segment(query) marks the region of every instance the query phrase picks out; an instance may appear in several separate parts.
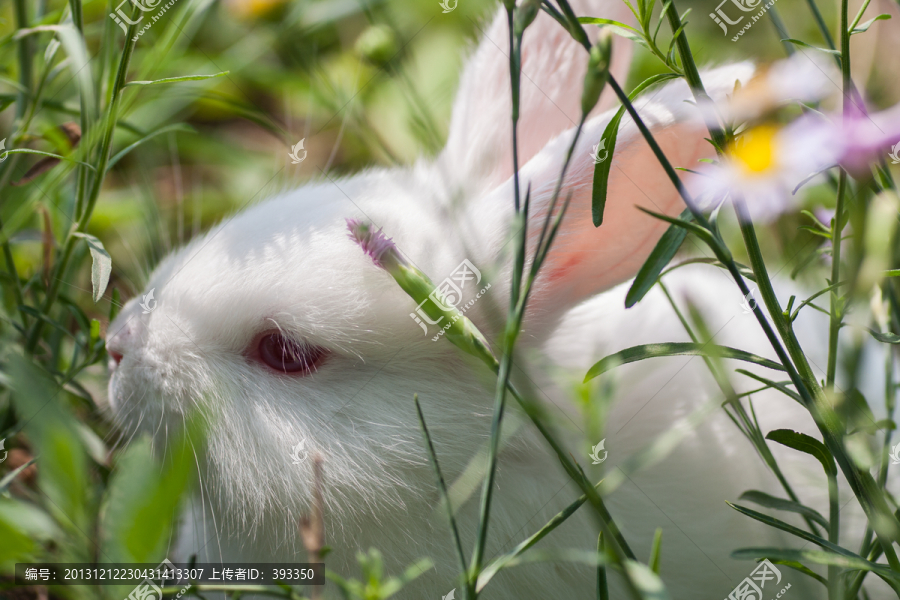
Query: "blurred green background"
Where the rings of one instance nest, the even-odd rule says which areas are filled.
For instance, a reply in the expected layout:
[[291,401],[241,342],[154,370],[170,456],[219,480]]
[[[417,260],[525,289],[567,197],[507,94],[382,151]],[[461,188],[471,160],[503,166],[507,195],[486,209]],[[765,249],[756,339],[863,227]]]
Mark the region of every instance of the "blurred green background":
[[[119,160],[107,177],[88,231],[101,240],[112,258],[111,283],[99,303],[91,300],[91,260],[86,245],[79,245],[63,285],[61,301],[68,311],[55,322],[48,344],[67,356],[79,344],[97,343],[88,321],[97,319],[101,338],[118,296],[124,301],[141,291],[148,274],[164,255],[242,208],[321,176],[315,165],[339,177],[371,166],[412,163],[417,157],[435,155],[443,145],[461,65],[498,3],[460,0],[453,12],[443,13],[437,0],[338,0],[316,1],[254,0],[180,0],[138,40],[128,80],[152,80],[189,75],[227,74],[210,79],[126,88],[113,154],[151,133],[163,130]],[[48,396],[57,397],[53,382],[22,364],[9,371],[33,386],[16,401],[5,380],[0,398],[0,440],[6,437],[10,458],[0,465],[0,477],[27,462],[40,439],[56,449],[41,470],[45,489],[34,487],[34,474],[25,473],[18,489],[0,486],[0,572],[7,575],[13,558],[91,559],[94,516],[101,506],[112,507],[105,516],[107,527],[135,521],[153,498],[158,512],[171,508],[182,488],[159,488],[158,473],[134,474],[118,482],[112,475],[116,461],[150,461],[148,448],[137,443],[124,458],[110,452],[120,441],[104,417],[106,367],[101,343],[78,377],[67,384],[58,409],[20,436],[15,414],[37,414]],[[28,36],[35,55],[34,83],[44,73],[43,102],[18,146],[70,156],[73,142],[59,127],[78,122],[79,92],[77,77],[88,74],[99,95],[107,93],[124,37],[108,15],[116,5],[105,0],[83,2],[87,63],[60,50],[44,69],[45,52],[55,33],[39,30]],[[6,167],[10,185],[0,186],[0,216],[20,277],[41,286],[75,213],[75,170],[64,162],[32,177],[24,175],[43,159],[21,154],[16,169]],[[694,0],[677,4],[681,14],[689,10],[687,32],[698,65],[713,65],[743,59],[765,62],[785,57],[787,51],[769,20],[764,18],[735,43],[708,17],[717,0]],[[900,85],[894,75],[900,68],[900,37],[896,20],[877,22],[866,35],[854,36],[855,78],[875,106],[884,107],[900,100]],[[15,0],[0,0],[0,135],[9,150],[21,91]],[[816,253],[809,234],[798,230],[797,215],[788,215],[764,233],[767,259],[793,268]],[[779,0],[775,5],[791,36],[817,46],[824,45],[804,0]],[[30,27],[57,25],[71,18],[64,0],[27,0]],[[131,548],[129,539],[147,539],[148,531],[123,528],[116,539],[104,540],[106,551],[130,559],[153,550]],[[653,55],[637,46],[634,67],[626,85],[629,89],[663,67]],[[863,21],[880,13],[898,14],[895,1],[873,0]],[[313,160],[292,165],[287,152],[302,139]],[[8,499],[9,490],[48,508],[47,514]],[[832,31],[836,31],[836,2],[819,4]],[[2,281],[4,321],[11,324],[9,279]],[[176,460],[164,467],[172,479],[183,481],[186,466]],[[1,342],[8,345],[14,336],[7,326]],[[661,47],[667,47],[670,34],[663,25]],[[112,29],[115,45],[102,43]],[[133,489],[145,490],[150,498],[134,496]],[[67,364],[50,366],[65,373]],[[88,593],[71,589],[62,594]]]

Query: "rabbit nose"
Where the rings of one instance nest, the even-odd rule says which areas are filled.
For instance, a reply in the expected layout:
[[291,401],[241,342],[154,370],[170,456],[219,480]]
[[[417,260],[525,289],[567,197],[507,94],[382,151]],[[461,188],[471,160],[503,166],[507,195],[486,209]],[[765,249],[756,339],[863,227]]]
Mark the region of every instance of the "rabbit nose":
[[141,342],[140,330],[143,326],[139,318],[132,317],[117,329],[109,331],[106,343],[107,352],[112,360],[115,364],[110,366],[117,366],[128,353],[137,349]]

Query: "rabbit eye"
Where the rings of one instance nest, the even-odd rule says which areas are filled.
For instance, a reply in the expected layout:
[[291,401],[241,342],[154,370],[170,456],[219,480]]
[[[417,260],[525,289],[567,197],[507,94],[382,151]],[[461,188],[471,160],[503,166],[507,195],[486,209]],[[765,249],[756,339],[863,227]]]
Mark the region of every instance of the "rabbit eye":
[[284,373],[305,375],[316,370],[318,364],[325,354],[325,350],[316,346],[298,343],[278,333],[270,333],[262,336],[259,340],[252,357],[258,359],[273,370]]

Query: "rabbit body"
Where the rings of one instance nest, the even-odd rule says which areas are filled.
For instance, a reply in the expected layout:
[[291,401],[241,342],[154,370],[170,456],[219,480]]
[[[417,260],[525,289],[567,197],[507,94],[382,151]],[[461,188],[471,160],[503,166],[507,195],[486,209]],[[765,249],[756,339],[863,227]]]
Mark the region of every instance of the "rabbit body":
[[[440,598],[457,586],[458,563],[412,402],[418,394],[451,495],[467,555],[474,541],[492,409],[493,375],[436,335],[437,327],[416,324],[414,302],[347,237],[345,218],[366,219],[392,238],[401,254],[436,281],[451,274],[465,258],[478,268],[486,291],[465,314],[491,338],[501,330],[509,292],[513,185],[509,122],[509,84],[505,13],[497,16],[465,68],[445,150],[437,159],[402,168],[375,169],[341,180],[329,176],[245,210],[166,259],[150,277],[159,305],[146,312],[134,298],[109,327],[108,348],[121,358],[111,374],[109,400],[117,421],[126,432],[147,431],[161,447],[192,410],[201,409],[209,421],[208,439],[198,458],[200,489],[187,510],[175,557],[214,561],[303,562],[296,523],[311,509],[313,453],[323,456],[327,567],[345,576],[357,575],[355,552],[375,546],[384,556],[387,573],[396,573],[419,557],[430,556],[436,564],[398,596]],[[719,394],[700,358],[659,359],[616,369],[619,394],[605,425],[607,461],[593,466],[587,453],[600,439],[586,439],[583,416],[569,398],[592,361],[636,343],[688,340],[664,295],[656,288],[635,308],[624,310],[625,281],[635,274],[666,226],[635,209],[635,203],[674,216],[684,206],[629,118],[623,119],[613,163],[604,225],[597,230],[590,224],[591,155],[614,111],[615,100],[608,89],[580,135],[563,189],[573,202],[534,291],[521,337],[522,355],[513,378],[546,403],[554,427],[594,482],[619,470],[624,481],[606,501],[639,559],[647,560],[655,527],[663,527],[662,575],[674,598],[725,597],[755,566],[728,558],[733,548],[778,542],[725,504],[749,488],[781,493],[771,473],[720,409],[691,431],[665,459],[635,473],[621,462]],[[587,55],[551,17],[541,13],[524,38],[519,180],[532,188],[531,247],[544,217],[579,116],[579,98]],[[510,550],[580,495],[542,438],[509,398],[485,558]],[[752,315],[743,314],[734,284],[712,267],[684,268],[667,277],[676,299],[688,294],[699,303],[718,342],[773,357]],[[683,81],[651,91],[637,102],[642,116],[675,166],[690,167],[710,153],[703,121]],[[592,598],[595,576],[593,567],[555,561],[502,570],[485,588],[486,598]],[[325,350],[323,361],[306,377],[272,372],[248,358],[253,339],[268,330]],[[537,546],[591,550],[598,543],[591,508],[585,506]],[[804,411],[783,396],[764,392],[755,398],[764,429],[782,426],[814,431]],[[703,74],[710,95],[719,99],[754,70],[743,62]],[[577,12],[628,21],[625,9],[618,2],[574,3]],[[617,38],[612,73],[624,81],[631,49]],[[784,567],[781,574],[803,598],[801,576]],[[613,598],[624,597],[622,582],[612,573]]]

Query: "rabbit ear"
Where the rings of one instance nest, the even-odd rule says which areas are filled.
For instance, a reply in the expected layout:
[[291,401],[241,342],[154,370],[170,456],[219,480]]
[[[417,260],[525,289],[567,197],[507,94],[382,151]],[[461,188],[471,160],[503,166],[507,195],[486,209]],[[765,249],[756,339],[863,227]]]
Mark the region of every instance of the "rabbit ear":
[[[483,39],[465,66],[453,109],[447,144],[439,160],[442,172],[454,188],[470,188],[481,184],[490,189],[512,176],[512,154],[511,95],[509,61],[509,37],[506,11],[502,7],[483,34]],[[519,164],[524,164],[543,148],[549,140],[577,124],[580,118],[580,98],[588,58],[584,48],[573,40],[569,32],[545,12],[541,11],[523,36],[518,134]],[[631,23],[634,18],[621,0],[603,0],[591,2],[582,0],[570,2],[577,16],[596,16]],[[614,35],[611,72],[623,82],[628,71],[632,52],[631,41]],[[594,111],[598,114],[616,103],[612,91],[606,90]],[[596,26],[586,26],[592,43],[599,30]]]
[[[635,275],[669,225],[638,210],[637,206],[656,212],[674,216],[684,209],[682,199],[631,119],[626,116],[620,128],[611,167],[603,223],[598,229],[592,224],[591,207],[594,166],[592,146],[599,144],[613,111],[587,121],[575,150],[560,195],[560,202],[571,194],[571,200],[561,228],[539,275],[531,298],[529,319],[531,332],[539,337],[546,334],[564,312],[594,294],[627,280]],[[648,94],[654,99],[636,102],[638,113],[674,167],[696,168],[698,159],[715,156],[713,148],[704,138],[709,135],[700,110],[690,101],[692,96],[684,81],[680,80]],[[529,238],[532,253],[574,131],[570,130],[550,142],[520,170],[521,186],[531,185],[532,208],[529,217]],[[715,100],[734,89],[736,79],[747,81],[754,70],[750,62],[721,68],[703,75],[707,90]],[[507,181],[471,210],[484,221],[502,211],[509,219],[512,201],[512,181]],[[692,174],[679,172],[689,191],[692,187]],[[503,248],[494,247],[495,256],[503,255]]]

